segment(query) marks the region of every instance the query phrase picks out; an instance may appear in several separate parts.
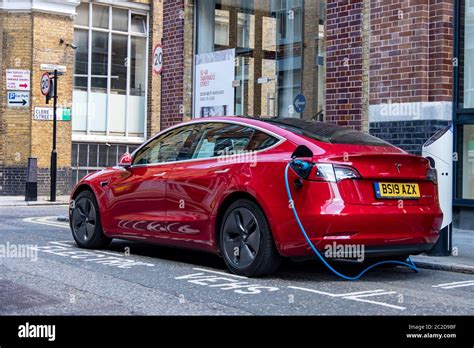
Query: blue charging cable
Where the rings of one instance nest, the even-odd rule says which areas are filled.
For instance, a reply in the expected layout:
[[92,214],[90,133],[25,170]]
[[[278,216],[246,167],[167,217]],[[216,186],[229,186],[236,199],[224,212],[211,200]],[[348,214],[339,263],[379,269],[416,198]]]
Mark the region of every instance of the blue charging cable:
[[308,236],[307,232],[302,224],[296,209],[294,203],[290,189],[288,174],[292,164],[297,166],[303,170],[308,170],[310,166],[308,162],[297,160],[295,160],[287,164],[285,171],[285,181],[286,189],[289,200],[291,204],[290,205],[294,214],[295,218],[302,233],[310,247],[326,267],[335,274],[340,277],[346,280],[350,281],[354,281],[359,279],[366,273],[370,270],[378,266],[385,264],[397,264],[402,265],[408,267],[418,273],[419,272],[416,266],[410,257],[408,259],[409,263],[394,260],[392,261],[389,260],[376,263],[368,267],[361,272],[357,275],[353,277],[347,276],[339,272],[331,266],[316,248]]

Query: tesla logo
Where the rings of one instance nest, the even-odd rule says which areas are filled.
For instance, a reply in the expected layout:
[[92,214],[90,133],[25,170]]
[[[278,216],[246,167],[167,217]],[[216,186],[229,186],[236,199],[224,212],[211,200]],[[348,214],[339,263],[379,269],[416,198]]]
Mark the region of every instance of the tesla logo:
[[400,174],[401,170],[401,167],[402,165],[398,163],[394,165],[396,166],[396,167],[399,174]]

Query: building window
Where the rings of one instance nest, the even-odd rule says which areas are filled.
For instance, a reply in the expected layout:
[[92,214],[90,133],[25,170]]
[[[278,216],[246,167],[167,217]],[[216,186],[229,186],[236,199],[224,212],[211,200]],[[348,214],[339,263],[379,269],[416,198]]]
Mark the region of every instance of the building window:
[[[194,87],[194,117],[205,115],[228,115],[297,117],[307,119],[320,118],[324,107],[325,53],[325,0],[282,0],[254,1],[196,0],[197,18]],[[306,99],[306,106],[302,109],[295,106],[295,98],[302,93]],[[229,63],[235,61],[234,67]]]
[[82,2],[78,8],[75,23],[75,42],[78,47],[75,54],[73,105],[73,139],[81,141],[85,141],[102,137],[105,142],[111,139],[121,139],[125,142],[140,142],[145,138],[147,82],[148,30],[148,14],[133,10],[105,5]]

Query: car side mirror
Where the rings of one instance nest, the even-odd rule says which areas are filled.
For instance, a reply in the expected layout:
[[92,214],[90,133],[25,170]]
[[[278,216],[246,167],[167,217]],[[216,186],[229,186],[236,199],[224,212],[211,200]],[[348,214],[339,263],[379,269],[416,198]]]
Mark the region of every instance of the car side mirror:
[[128,153],[126,153],[122,155],[119,160],[118,166],[126,169],[130,167],[132,164],[132,156]]
[[313,153],[307,146],[303,145],[299,145],[292,155],[293,160],[294,159],[301,158],[311,158],[314,156]]

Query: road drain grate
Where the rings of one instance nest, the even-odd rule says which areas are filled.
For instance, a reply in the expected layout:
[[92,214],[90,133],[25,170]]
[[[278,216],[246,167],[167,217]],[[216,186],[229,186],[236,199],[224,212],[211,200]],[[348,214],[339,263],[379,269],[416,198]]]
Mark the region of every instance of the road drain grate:
[[15,283],[8,280],[0,279],[0,314],[5,314],[9,312],[27,309],[40,306],[56,304],[60,301],[24,286]]

